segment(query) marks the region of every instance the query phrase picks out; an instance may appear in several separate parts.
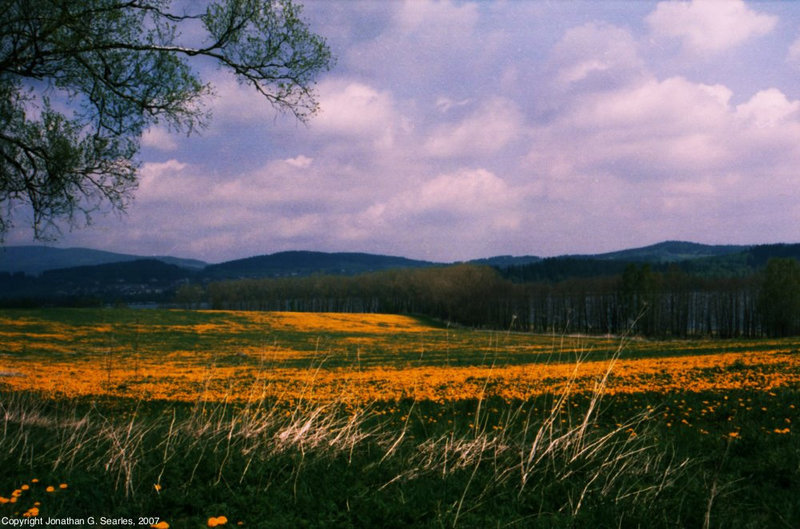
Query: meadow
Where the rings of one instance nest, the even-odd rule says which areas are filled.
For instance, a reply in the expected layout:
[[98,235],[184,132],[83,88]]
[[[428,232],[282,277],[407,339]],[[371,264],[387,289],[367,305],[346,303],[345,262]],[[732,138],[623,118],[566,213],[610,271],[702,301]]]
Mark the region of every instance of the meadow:
[[70,518],[90,524],[168,527],[800,527],[800,438],[795,430],[800,418],[800,339],[654,341],[636,338],[545,335],[452,328],[434,321],[398,315],[96,309],[0,310],[0,515],[6,522]]

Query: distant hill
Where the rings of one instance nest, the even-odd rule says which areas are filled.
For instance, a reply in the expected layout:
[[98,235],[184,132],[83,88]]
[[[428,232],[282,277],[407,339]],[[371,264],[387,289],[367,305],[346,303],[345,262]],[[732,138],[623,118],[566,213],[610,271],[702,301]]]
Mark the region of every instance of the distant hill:
[[742,251],[725,255],[711,256],[693,260],[689,260],[679,263],[680,268],[692,275],[708,277],[732,277],[749,275],[763,268],[770,258],[791,258],[800,259],[800,244],[772,244],[770,245],[760,245],[749,247]]
[[681,241],[666,241],[648,246],[582,257],[589,257],[602,260],[611,260],[635,262],[666,263],[677,262],[702,258],[722,256],[744,252],[751,248],[751,246],[737,245],[710,245]]
[[525,265],[542,261],[542,258],[537,256],[518,256],[504,255],[502,256],[497,256],[488,258],[476,259],[469,261],[469,263],[483,265],[498,267],[503,267]]
[[84,248],[57,248],[45,246],[9,246],[0,248],[0,272],[16,273],[21,272],[31,275],[38,275],[48,270],[84,266],[89,266],[147,259],[154,259],[169,264],[192,270],[198,270],[204,268],[208,263],[197,260],[163,256],[156,257],[131,255]]
[[113,302],[123,300],[127,302],[168,302],[173,300],[177,287],[196,278],[196,271],[154,259],[147,259],[47,270],[36,276],[18,274],[0,273],[0,300],[25,299],[40,304],[44,301],[60,304],[88,303],[90,299],[93,304]]
[[770,258],[785,257],[800,259],[800,244],[782,244],[747,246],[725,245],[706,245],[687,242],[670,241],[646,247],[592,255],[577,255],[553,257],[529,264],[498,267],[504,276],[518,282],[555,282],[572,278],[620,275],[628,265],[648,263],[656,270],[664,271],[671,267],[677,267],[689,275],[708,278],[741,277],[752,274],[763,268]]
[[404,268],[437,266],[437,263],[409,259],[401,257],[360,253],[331,253],[308,251],[288,251],[241,259],[208,266],[202,272],[203,278],[214,279],[302,276],[316,274],[350,275],[396,268]]
[[[355,275],[392,269],[445,266],[445,264],[394,256],[340,252],[288,251],[208,265],[202,261],[169,257],[143,258],[138,256],[81,248],[62,249],[37,246],[0,247],[0,300],[5,304],[13,304],[17,300],[28,300],[33,304],[89,302],[171,302],[180,287],[188,283],[200,284],[231,279],[250,278],[299,277],[313,275]],[[619,275],[631,264],[649,263],[658,272],[675,266],[691,276],[710,278],[743,277],[759,272],[772,257],[789,257],[800,259],[800,244],[780,244],[751,246],[709,245],[676,241],[668,241],[645,247],[593,255],[570,255],[546,258],[506,255],[468,261],[496,268],[502,276],[515,282],[558,282],[574,278],[611,277]]]

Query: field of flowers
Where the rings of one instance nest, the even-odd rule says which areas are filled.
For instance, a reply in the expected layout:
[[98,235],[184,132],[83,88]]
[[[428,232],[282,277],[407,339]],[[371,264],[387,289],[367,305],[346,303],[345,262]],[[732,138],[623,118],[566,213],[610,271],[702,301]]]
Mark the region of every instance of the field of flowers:
[[453,527],[514,526],[537,527],[800,527],[800,434],[800,339],[655,341],[626,337],[549,336],[455,328],[400,315],[234,312],[107,309],[0,310],[0,498],[0,516],[20,520],[45,516],[144,521],[156,527],[196,527],[235,524],[253,527]]
[[420,400],[441,401],[496,397],[508,400],[527,400],[538,395],[560,393],[569,387],[572,393],[593,393],[602,382],[606,394],[658,393],[744,390],[773,391],[780,388],[800,386],[800,340],[662,342],[562,336],[547,336],[433,327],[407,316],[372,314],[338,314],[226,312],[136,311],[109,310],[0,313],[0,383],[15,391],[32,391],[56,397],[121,397],[139,400],[214,401],[240,402],[267,399],[288,401],[341,402],[357,407],[377,401]]

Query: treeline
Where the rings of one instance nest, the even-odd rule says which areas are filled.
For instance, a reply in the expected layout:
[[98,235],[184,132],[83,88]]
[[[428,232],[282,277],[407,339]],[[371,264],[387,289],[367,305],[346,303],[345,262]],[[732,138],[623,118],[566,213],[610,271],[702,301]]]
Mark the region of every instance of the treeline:
[[779,336],[800,333],[800,266],[794,258],[771,259],[760,272],[745,277],[707,278],[690,275],[677,266],[657,271],[651,265],[628,264],[617,274],[552,281],[515,282],[495,268],[468,264],[432,268],[392,270],[353,276],[317,276],[296,278],[248,279],[210,283],[204,293],[195,285],[187,285],[178,292],[178,301],[188,306],[206,298],[213,309],[348,312],[371,312],[419,314],[467,326],[538,332],[572,332],[596,334],[620,334],[631,330],[642,335],[658,337],[738,337]]

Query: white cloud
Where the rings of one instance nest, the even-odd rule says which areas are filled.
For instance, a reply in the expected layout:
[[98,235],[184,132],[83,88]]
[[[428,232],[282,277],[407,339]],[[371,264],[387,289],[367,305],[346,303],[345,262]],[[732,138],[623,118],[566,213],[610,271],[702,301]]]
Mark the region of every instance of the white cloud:
[[555,76],[557,84],[566,86],[586,80],[599,74],[606,86],[615,79],[622,80],[640,70],[643,64],[638,54],[635,40],[628,30],[608,24],[591,22],[581,26],[569,29],[552,50],[551,60],[557,72]]
[[146,162],[139,171],[139,185],[136,195],[137,201],[160,200],[166,200],[172,198],[185,197],[186,193],[190,193],[189,199],[193,198],[196,188],[192,183],[189,175],[183,172],[189,165],[174,159],[163,162]]
[[175,139],[175,136],[165,129],[160,127],[149,127],[142,135],[141,142],[143,146],[152,148],[163,151],[173,151],[177,149],[178,145]]
[[460,100],[454,100],[448,97],[444,96],[439,96],[436,101],[436,107],[441,113],[446,113],[455,108],[463,107],[472,103],[473,99],[469,98],[465,98]]
[[748,102],[739,105],[735,108],[738,115],[759,127],[774,127],[789,119],[794,115],[796,118],[800,107],[800,101],[795,100],[790,102],[782,92],[774,88],[757,92]]
[[576,100],[569,114],[571,124],[578,127],[611,132],[633,132],[632,138],[656,137],[661,139],[666,135],[715,128],[729,108],[730,90],[721,85],[707,85],[700,83],[693,83],[681,77],[674,77],[660,81],[654,78],[611,92],[597,92]]
[[[504,32],[501,27],[487,33],[488,27],[480,25],[482,8],[478,3],[455,1],[408,0],[401,2],[381,2],[392,12],[390,22],[382,33],[347,50],[341,62],[362,78],[380,79],[396,93],[408,94],[431,90],[433,86],[452,86],[454,82],[469,91],[477,80],[486,80],[489,73],[508,56],[508,50],[503,48]],[[462,99],[466,94],[459,94],[455,98]]]
[[311,125],[313,130],[334,136],[365,139],[371,140],[374,145],[385,148],[392,147],[397,130],[406,126],[403,119],[396,110],[392,95],[387,91],[381,91],[361,83],[344,80],[328,80],[320,84],[320,99],[321,111]]
[[800,35],[790,46],[788,51],[787,58],[787,62],[793,65],[800,70]]
[[777,25],[778,17],[760,13],[750,9],[742,0],[693,0],[689,2],[660,2],[652,13],[646,19],[654,34],[658,36],[681,39],[686,50],[701,55],[717,53],[739,45],[752,38],[767,34]]
[[[519,210],[520,195],[501,178],[484,169],[462,169],[456,172],[438,175],[415,189],[402,192],[392,197],[388,201],[372,204],[362,215],[373,225],[389,226],[414,232],[419,226],[442,232],[441,242],[445,244],[454,230],[485,231],[495,229],[518,227],[521,217]],[[457,224],[452,221],[458,219]]]
[[230,74],[223,72],[218,72],[211,80],[213,87],[213,95],[207,98],[206,105],[211,109],[213,118],[212,125],[222,122],[246,123],[262,121],[273,118],[277,114],[267,100],[250,86],[240,83]]
[[425,144],[425,148],[428,153],[436,157],[481,156],[495,154],[520,136],[524,128],[524,123],[520,111],[512,101],[502,98],[493,98],[488,101],[475,112],[460,122],[441,125],[434,128]]
[[[213,260],[287,249],[362,250],[447,260],[505,253],[552,253],[614,249],[669,238],[703,239],[708,242],[765,242],[765,237],[793,239],[800,217],[797,168],[800,164],[800,99],[795,82],[800,66],[800,43],[793,4],[726,2],[618,3],[426,1],[403,2],[311,2],[312,27],[327,37],[339,59],[335,70],[320,77],[316,90],[322,109],[306,126],[279,115],[259,94],[222,72],[203,76],[216,86],[211,127],[186,140],[154,127],[143,136],[143,146],[171,150],[168,160],[145,148],[140,189],[128,213],[120,222],[97,218],[97,229],[120,230],[116,249],[129,251],[134,243]],[[765,13],[768,9],[788,15],[781,25]]]
[[284,162],[293,167],[300,169],[304,169],[310,167],[313,162],[313,158],[307,157],[303,155],[299,155],[293,158],[285,159]]

